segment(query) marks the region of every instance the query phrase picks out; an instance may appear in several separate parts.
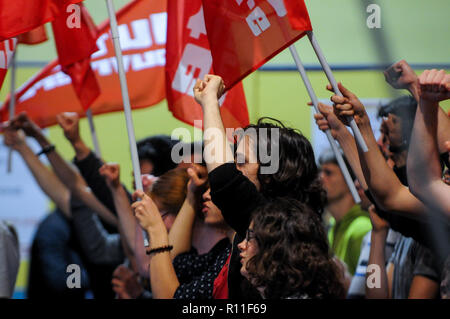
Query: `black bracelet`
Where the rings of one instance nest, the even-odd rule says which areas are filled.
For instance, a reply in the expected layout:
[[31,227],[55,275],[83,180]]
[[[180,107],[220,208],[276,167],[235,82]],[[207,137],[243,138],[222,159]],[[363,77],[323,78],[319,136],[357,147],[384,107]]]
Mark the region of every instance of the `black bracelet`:
[[51,144],[46,146],[40,151],[40,152],[35,155],[39,156],[40,156],[40,155],[49,153],[55,150],[55,145]]
[[154,253],[158,253],[163,252],[170,251],[174,248],[173,247],[172,245],[166,245],[168,246],[164,246],[156,248],[151,249],[146,251],[146,254],[149,255]]

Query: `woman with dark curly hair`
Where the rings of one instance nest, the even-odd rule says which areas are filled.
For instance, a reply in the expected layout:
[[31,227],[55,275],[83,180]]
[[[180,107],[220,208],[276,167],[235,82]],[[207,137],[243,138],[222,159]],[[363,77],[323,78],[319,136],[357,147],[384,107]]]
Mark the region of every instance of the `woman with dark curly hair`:
[[238,245],[242,266],[240,272],[259,292],[264,299],[274,299],[287,298],[291,299],[330,298],[345,298],[345,292],[337,266],[330,254],[325,230],[318,214],[314,212],[306,205],[292,198],[280,198],[270,201],[255,210],[251,224],[247,231],[245,239]]
[[326,194],[321,185],[312,147],[309,141],[298,130],[286,127],[280,122],[274,119],[262,118],[257,124],[246,127],[239,138],[234,158],[228,143],[221,117],[218,100],[224,91],[224,84],[220,77],[212,75],[206,75],[203,81],[198,80],[194,89],[194,94],[197,101],[202,107],[204,116],[204,141],[205,147],[204,158],[207,166],[211,188],[211,197],[213,202],[221,211],[226,222],[236,233],[233,242],[233,248],[229,262],[221,273],[222,284],[226,276],[228,294],[227,299],[256,299],[261,298],[260,293],[250,285],[240,273],[241,266],[237,244],[243,240],[250,224],[252,213],[255,208],[271,199],[279,197],[289,197],[298,200],[308,206],[316,214],[320,216],[323,210],[326,198]]

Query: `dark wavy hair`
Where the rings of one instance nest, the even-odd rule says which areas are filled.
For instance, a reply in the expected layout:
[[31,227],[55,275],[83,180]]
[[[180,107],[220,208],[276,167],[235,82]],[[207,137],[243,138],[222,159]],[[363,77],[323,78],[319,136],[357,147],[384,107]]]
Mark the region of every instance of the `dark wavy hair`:
[[258,245],[258,252],[247,262],[247,271],[249,275],[249,280],[254,287],[264,287],[264,297],[271,299],[285,298],[305,294],[310,298],[345,298],[345,292],[342,282],[342,276],[335,262],[330,254],[325,230],[320,217],[306,205],[292,198],[278,198],[270,201],[256,209],[253,214],[253,228],[255,239]]
[[172,160],[171,153],[172,149],[175,144],[179,142],[179,140],[172,140],[170,136],[166,135],[155,135],[138,141],[137,144],[138,157],[140,161],[145,160],[152,162],[154,168],[153,169],[152,175],[159,176],[172,169],[178,165]]
[[[285,127],[281,122],[275,119],[267,117],[263,117],[258,120],[257,124],[251,124],[244,129],[244,133],[253,127],[256,131],[258,143],[264,143],[267,148],[267,153],[272,157],[272,143],[277,142],[272,140],[272,129],[277,129],[279,138],[278,144],[279,152],[279,167],[277,172],[273,174],[261,174],[262,167],[271,165],[269,163],[263,163],[258,146],[256,151],[259,165],[258,177],[261,187],[261,193],[268,198],[283,197],[292,197],[308,205],[318,214],[322,214],[326,200],[326,193],[322,186],[319,176],[319,171],[316,164],[313,149],[307,138],[299,131],[295,129]],[[261,136],[259,129],[265,128],[268,136]]]

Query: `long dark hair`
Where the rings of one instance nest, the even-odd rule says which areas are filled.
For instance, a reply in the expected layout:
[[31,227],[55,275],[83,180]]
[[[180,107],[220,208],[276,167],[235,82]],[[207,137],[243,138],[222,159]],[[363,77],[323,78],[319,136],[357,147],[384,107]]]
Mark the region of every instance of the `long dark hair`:
[[[307,138],[299,131],[295,129],[285,127],[281,122],[275,119],[267,117],[263,117],[258,120],[257,124],[247,126],[244,130],[246,132],[251,128],[255,129],[259,143],[265,143],[269,154],[272,155],[272,136],[272,129],[277,129],[279,133],[278,150],[279,148],[279,167],[277,172],[273,174],[261,174],[261,168],[270,164],[262,162],[258,146],[256,151],[259,164],[258,179],[261,186],[261,193],[268,198],[273,198],[283,196],[294,198],[310,206],[313,210],[319,214],[322,214],[326,200],[326,193],[322,186],[319,176],[319,172],[315,160],[313,148]],[[260,128],[266,128],[267,136],[262,137],[260,133]]]
[[258,245],[258,252],[247,262],[247,271],[249,275],[249,280],[255,288],[264,287],[264,298],[275,299],[305,294],[310,298],[345,298],[345,293],[341,279],[341,275],[335,262],[330,254],[326,233],[319,215],[314,212],[306,205],[292,198],[278,198],[272,200],[256,209],[253,215],[253,227],[254,237]]

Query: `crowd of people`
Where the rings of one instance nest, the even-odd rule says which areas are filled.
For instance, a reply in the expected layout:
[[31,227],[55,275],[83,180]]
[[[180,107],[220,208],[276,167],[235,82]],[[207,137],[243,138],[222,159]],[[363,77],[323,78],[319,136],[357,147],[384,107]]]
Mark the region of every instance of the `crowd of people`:
[[[121,183],[119,164],[103,162],[80,138],[77,114],[65,113],[58,115],[58,123],[76,153],[72,163],[65,161],[38,126],[23,112],[9,122],[4,133],[4,143],[20,154],[42,190],[55,204],[55,210],[40,223],[33,240],[27,298],[86,298],[89,294],[98,299],[230,299],[243,300],[276,299],[413,298],[436,299],[450,297],[450,180],[449,176],[450,136],[450,118],[438,104],[450,98],[450,75],[441,70],[426,70],[419,77],[404,60],[385,70],[386,81],[394,88],[408,90],[410,94],[393,100],[379,109],[382,125],[373,129],[365,108],[356,95],[339,83],[342,95],[331,95],[332,106],[321,104],[315,118],[318,128],[323,131],[329,130],[336,140],[361,200],[357,203],[347,184],[335,154],[331,149],[315,156],[311,143],[298,129],[286,127],[277,119],[263,118],[244,129],[243,133],[230,144],[219,111],[219,100],[225,90],[221,77],[210,75],[198,80],[194,88],[194,97],[203,109],[204,130],[215,130],[216,136],[186,145],[192,152],[183,155],[181,164],[173,160],[172,151],[179,141],[164,135],[153,136],[137,142],[143,189],[129,190]],[[0,297],[11,297],[18,268],[17,237],[12,226],[0,223]],[[79,288],[68,287],[66,268],[73,263],[81,268]],[[365,153],[347,128],[349,117],[353,117],[369,150]],[[27,144],[26,136],[35,138],[52,167],[45,166]],[[262,156],[262,148],[277,157],[278,171],[268,174],[263,169],[267,163]],[[376,141],[374,129],[380,130],[380,138]],[[195,163],[194,158],[202,158],[201,163]]]

